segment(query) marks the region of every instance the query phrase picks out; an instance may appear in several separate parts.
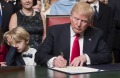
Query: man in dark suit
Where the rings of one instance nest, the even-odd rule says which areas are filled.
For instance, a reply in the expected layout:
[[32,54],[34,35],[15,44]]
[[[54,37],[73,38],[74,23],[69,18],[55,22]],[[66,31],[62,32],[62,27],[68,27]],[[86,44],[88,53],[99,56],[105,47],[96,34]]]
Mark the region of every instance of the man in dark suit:
[[[46,65],[49,67],[66,67],[66,65],[75,66],[83,66],[84,64],[91,65],[98,64],[111,63],[112,58],[111,53],[108,48],[106,44],[103,39],[102,35],[102,31],[99,29],[92,27],[91,26],[94,11],[93,13],[93,11],[92,7],[88,4],[84,2],[80,2],[76,4],[75,5],[72,10],[71,13],[70,17],[71,23],[67,24],[60,25],[54,26],[50,28],[49,29],[47,33],[46,39],[44,41],[40,46],[35,56],[35,60],[37,64],[42,65]],[[75,41],[78,41],[77,45],[76,45]],[[73,59],[73,55],[77,55],[74,57]],[[81,36],[78,36],[79,35]]]
[[1,14],[2,19],[1,22],[1,26],[0,26],[2,30],[2,31],[4,34],[7,30],[8,32],[8,27],[11,16],[13,13],[13,9],[12,5],[11,5],[8,3],[2,0],[0,0],[0,2],[1,6],[0,4],[1,10],[0,8],[2,15]]
[[109,0],[108,4],[110,5],[113,10],[114,14],[113,12],[114,16],[113,15],[114,18],[115,32],[114,46],[113,47],[114,59],[116,63],[120,63],[120,0]]
[[[98,15],[96,15],[98,16],[94,15],[93,27],[94,26],[101,29],[103,32],[103,37],[108,46],[111,51],[113,47],[113,43],[114,33],[115,28],[113,24],[113,16],[112,18],[113,14],[112,8],[107,5],[103,3],[98,0],[87,0],[87,1],[94,9],[95,10],[97,11]],[[96,10],[95,8],[96,5]]]

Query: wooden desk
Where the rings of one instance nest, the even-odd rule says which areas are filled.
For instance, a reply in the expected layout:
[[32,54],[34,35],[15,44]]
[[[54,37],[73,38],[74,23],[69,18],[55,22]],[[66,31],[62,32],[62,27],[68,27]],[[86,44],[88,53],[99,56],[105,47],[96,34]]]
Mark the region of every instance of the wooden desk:
[[[0,78],[76,78],[74,77],[79,78],[120,78],[120,71],[116,70],[118,71],[113,70],[115,71],[102,72],[98,73],[91,73],[85,74],[71,75],[55,71],[45,68],[47,67],[33,66],[26,66],[25,69],[21,70],[20,71],[16,70],[10,72],[6,72],[0,73]],[[7,68],[11,68],[11,67],[7,67]],[[14,69],[16,67],[12,67]]]

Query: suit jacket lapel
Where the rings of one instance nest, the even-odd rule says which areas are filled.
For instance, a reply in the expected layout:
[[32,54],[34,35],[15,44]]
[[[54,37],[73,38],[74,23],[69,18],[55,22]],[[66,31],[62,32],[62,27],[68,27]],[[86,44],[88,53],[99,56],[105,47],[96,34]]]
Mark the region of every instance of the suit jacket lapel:
[[104,6],[99,0],[99,10],[98,21],[98,23],[100,19],[104,13]]
[[69,61],[70,51],[70,24],[65,24],[67,25],[63,27],[65,27],[63,31],[61,37],[61,41],[60,39],[61,43],[61,50],[65,56],[64,55],[65,60],[66,58],[68,62]]
[[84,38],[83,47],[83,53],[88,53],[93,50],[89,50],[92,49],[91,46],[93,43],[92,39],[93,41],[93,34],[90,27],[88,27],[84,34]]

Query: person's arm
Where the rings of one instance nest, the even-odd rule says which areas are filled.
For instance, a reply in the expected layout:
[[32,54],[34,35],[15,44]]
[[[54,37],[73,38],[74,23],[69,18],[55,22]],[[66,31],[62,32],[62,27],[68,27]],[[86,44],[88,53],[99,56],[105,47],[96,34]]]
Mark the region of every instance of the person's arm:
[[[111,63],[112,62],[112,52],[108,48],[107,44],[105,43],[105,41],[103,40],[102,34],[99,34],[100,37],[98,38],[97,42],[95,42],[96,44],[94,44],[96,47],[93,53],[87,53],[88,56],[89,56],[91,63],[91,65],[95,65],[95,64],[107,64],[107,63]],[[97,35],[97,34],[96,34]],[[96,37],[97,37],[97,36]]]
[[16,13],[12,15],[10,21],[9,26],[9,30],[13,30],[12,29],[17,27],[17,17]]
[[0,62],[0,66],[2,67],[7,66],[6,63],[7,62]]
[[108,34],[106,43],[107,43],[108,47],[112,52],[113,49],[113,44],[114,38],[115,26],[113,20],[114,22],[113,18],[114,20],[113,16],[113,12],[111,8],[110,8],[109,12],[108,25],[108,31],[107,35]]
[[40,13],[43,21],[43,25],[44,33],[43,31],[42,42],[46,37],[46,20],[44,14],[42,12]]
[[16,48],[11,46],[6,56],[5,62],[6,60],[6,65],[11,66],[14,64],[15,60],[15,58],[17,50]]
[[47,35],[44,41],[42,41],[44,42],[40,44],[35,55],[35,61],[37,65],[46,66],[47,66],[47,62],[53,57],[54,57],[51,53],[51,52],[53,48],[53,39],[50,28],[47,33]]

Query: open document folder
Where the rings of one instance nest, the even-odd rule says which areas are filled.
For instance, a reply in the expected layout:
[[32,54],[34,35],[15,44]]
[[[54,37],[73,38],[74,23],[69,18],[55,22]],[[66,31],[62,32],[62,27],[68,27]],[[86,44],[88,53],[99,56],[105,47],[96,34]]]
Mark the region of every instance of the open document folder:
[[62,72],[70,74],[76,74],[85,73],[98,72],[105,71],[103,70],[98,69],[87,67],[79,67],[81,66],[77,67],[72,67],[68,66],[64,68],[59,68],[55,67],[51,68],[50,69]]

